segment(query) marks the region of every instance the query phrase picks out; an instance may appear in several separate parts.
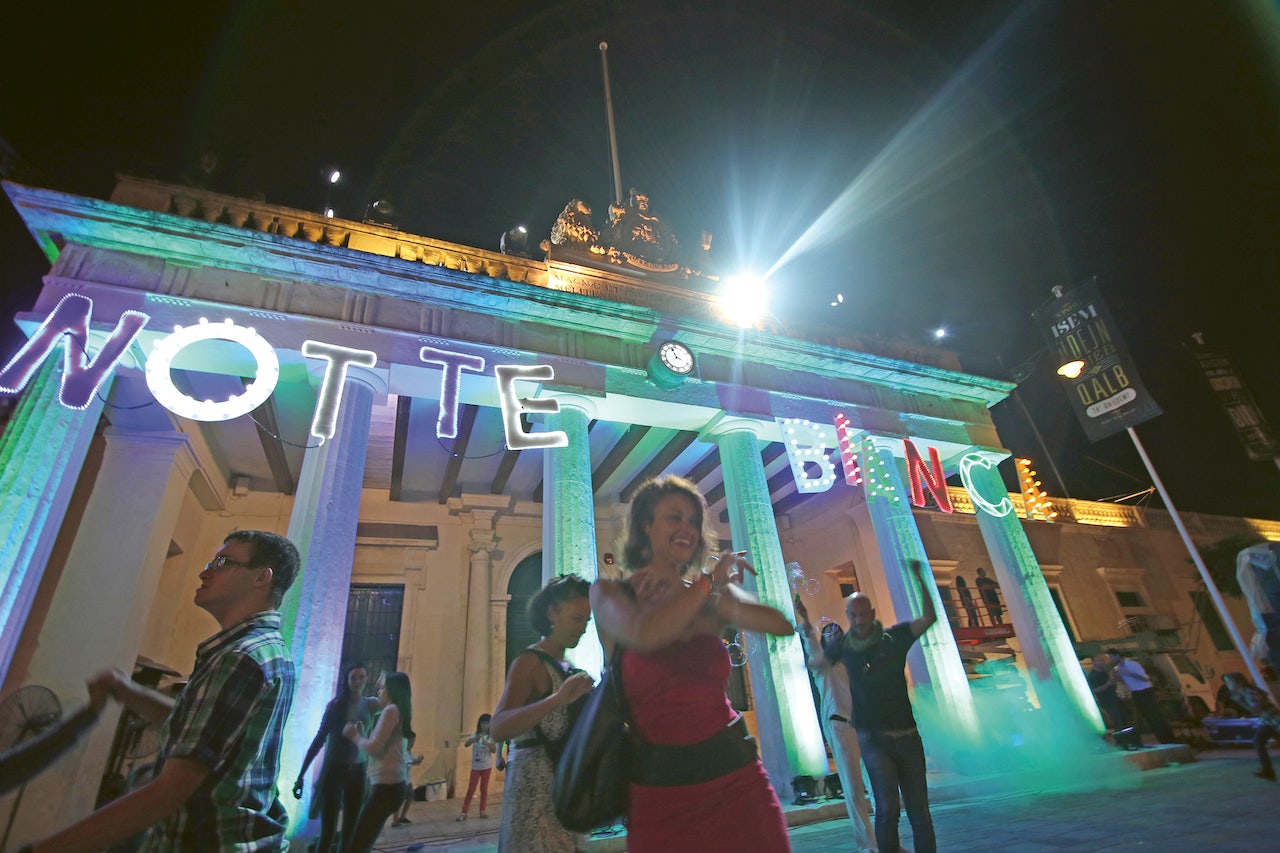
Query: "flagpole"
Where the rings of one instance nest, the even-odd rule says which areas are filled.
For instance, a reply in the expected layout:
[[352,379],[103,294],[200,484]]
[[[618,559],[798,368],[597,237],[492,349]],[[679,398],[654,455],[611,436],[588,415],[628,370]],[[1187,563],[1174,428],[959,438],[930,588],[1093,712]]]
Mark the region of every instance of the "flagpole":
[[607,59],[607,42],[602,41],[599,45],[601,54],[607,122],[612,164],[612,173],[614,188],[614,202],[623,203],[621,176],[620,170],[609,75]]

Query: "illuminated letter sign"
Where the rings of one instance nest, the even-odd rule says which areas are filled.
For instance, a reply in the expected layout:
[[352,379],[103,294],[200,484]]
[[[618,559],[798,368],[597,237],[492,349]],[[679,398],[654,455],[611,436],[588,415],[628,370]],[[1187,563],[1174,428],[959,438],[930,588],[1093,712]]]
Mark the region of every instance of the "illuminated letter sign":
[[[173,333],[156,341],[147,360],[145,373],[148,386],[158,402],[173,413],[198,421],[224,421],[250,413],[270,397],[278,381],[279,363],[275,351],[267,341],[252,328],[238,325],[228,318],[222,324],[210,324],[206,318],[200,318],[199,324],[187,327],[176,326]],[[222,402],[200,401],[186,395],[174,385],[170,373],[173,360],[179,352],[198,340],[228,340],[241,344],[252,354],[256,362],[256,376],[241,395],[233,396]]]
[[863,484],[863,476],[862,469],[859,463],[859,455],[854,449],[850,432],[851,422],[845,414],[841,413],[836,415],[835,420],[836,437],[840,451],[843,470],[846,483],[851,486],[859,486]]
[[[803,419],[781,418],[777,421],[781,430],[784,444],[797,488],[802,493],[816,493],[828,491],[835,481],[835,469],[826,452],[833,444],[830,428]],[[809,477],[805,467],[806,463],[816,466],[819,476]]]
[[568,435],[562,431],[542,433],[526,433],[521,429],[519,416],[522,411],[537,413],[554,413],[559,411],[559,403],[553,399],[542,400],[518,397],[514,385],[516,379],[537,380],[545,381],[554,378],[553,368],[549,365],[520,366],[516,365],[497,365],[495,369],[501,401],[507,448],[511,450],[563,447],[568,445]]
[[458,396],[461,370],[465,369],[475,372],[483,372],[486,360],[482,357],[450,352],[429,347],[422,347],[418,356],[423,362],[442,365],[443,369],[437,431],[437,438],[451,438],[456,437]]
[[[150,318],[147,314],[130,310],[123,313],[96,357],[90,359],[87,349],[92,306],[92,300],[80,294],[68,294],[58,304],[29,340],[0,372],[0,392],[13,394],[22,391],[56,346],[63,345],[64,370],[59,391],[59,400],[62,405],[73,409],[82,410],[87,407],[116,364]],[[74,344],[63,341],[64,336],[72,337]]]
[[351,364],[371,368],[377,364],[377,355],[371,351],[359,350],[311,340],[303,342],[302,351],[303,355],[310,358],[320,358],[328,361],[311,427],[311,434],[322,442],[333,437],[336,430],[336,421],[348,367]]
[[959,467],[962,482],[975,506],[996,517],[1004,517],[1014,510],[1014,506],[1007,494],[1002,493],[999,502],[994,504],[983,496],[979,491],[972,478],[972,469],[978,467],[985,469],[990,469],[996,467],[996,463],[989,458],[978,454],[967,454],[960,460]]
[[953,512],[939,453],[935,447],[928,446],[930,465],[926,467],[914,443],[909,439],[903,439],[910,487],[912,504],[918,507],[926,506],[923,492],[926,485],[939,509],[947,513]]

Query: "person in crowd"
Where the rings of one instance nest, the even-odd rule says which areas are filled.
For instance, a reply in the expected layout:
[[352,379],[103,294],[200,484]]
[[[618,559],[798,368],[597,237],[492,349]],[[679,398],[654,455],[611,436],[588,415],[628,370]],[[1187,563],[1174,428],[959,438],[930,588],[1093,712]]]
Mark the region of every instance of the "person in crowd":
[[400,671],[385,674],[377,694],[376,703],[379,713],[372,729],[366,737],[359,722],[348,723],[343,732],[367,757],[367,776],[370,787],[368,795],[360,811],[351,837],[342,839],[342,853],[369,853],[388,819],[394,814],[404,799],[407,779],[407,744],[414,735],[412,728],[412,698],[409,677]]
[[1239,707],[1246,709],[1249,716],[1258,718],[1260,723],[1253,741],[1260,765],[1259,769],[1254,771],[1254,775],[1269,781],[1276,781],[1276,776],[1268,749],[1269,741],[1280,733],[1280,711],[1264,691],[1253,684],[1241,673],[1234,672],[1223,675],[1223,680],[1229,691],[1231,701]]
[[706,501],[691,481],[669,475],[643,483],[632,499],[623,564],[632,573],[623,580],[597,580],[591,591],[592,610],[608,654],[621,647],[621,675],[635,742],[632,758],[627,848],[632,853],[665,853],[672,850],[749,850],[760,853],[790,850],[785,818],[743,721],[724,694],[731,663],[722,636],[728,626],[780,636],[795,631],[787,617],[741,590],[742,572],[754,572],[743,552],[721,551],[704,574],[704,556],[715,535],[708,528]]
[[1233,718],[1248,717],[1252,714],[1249,709],[1235,700],[1232,696],[1232,691],[1224,676],[1215,694],[1215,701],[1214,716],[1220,718]]
[[836,622],[826,622],[820,633],[815,631],[802,600],[796,595],[794,605],[799,622],[798,629],[809,668],[814,672],[820,702],[819,717],[833,756],[853,830],[855,849],[860,853],[876,853],[873,831],[870,822],[871,811],[863,778],[857,733],[850,723],[853,713],[848,676],[843,666],[833,664],[820,652],[823,645],[838,645],[844,632]]
[[979,567],[976,571],[976,577],[975,584],[984,603],[993,624],[1002,624],[1003,605],[1001,601],[998,583],[992,578],[988,576],[985,568]]
[[964,577],[957,575],[954,580],[955,589],[960,602],[967,615],[967,627],[980,627],[979,611]]
[[925,756],[908,693],[904,669],[909,648],[936,622],[936,612],[922,562],[911,560],[907,563],[920,589],[922,604],[920,616],[885,629],[876,618],[872,599],[859,591],[846,598],[846,614],[851,625],[839,642],[822,647],[822,655],[833,663],[842,663],[849,678],[853,713],[851,721],[857,732],[862,758],[870,778],[875,806],[875,837],[880,852],[900,850],[899,811],[904,805],[912,830],[916,853],[936,853],[936,837],[929,808]]
[[423,763],[425,759],[425,754],[413,755],[412,751],[416,742],[416,734],[411,734],[406,745],[406,771],[405,798],[392,820],[392,826],[400,826],[413,822],[408,816],[408,811],[414,799],[415,793],[411,776],[412,768]]
[[153,780],[47,839],[23,846],[20,850],[95,851],[108,848],[147,830],[142,850],[208,850],[273,851],[283,848],[288,815],[277,795],[276,783],[284,727],[293,701],[296,671],[280,632],[279,604],[300,569],[298,549],[286,538],[267,531],[233,531],[200,573],[194,603],[213,616],[221,629],[198,646],[193,673],[177,699],[139,685],[119,670],[103,671],[90,680],[90,696],[101,691],[120,701],[146,721],[161,726],[161,744]]
[[1152,680],[1142,665],[1137,661],[1127,657],[1116,648],[1108,649],[1108,656],[1115,675],[1122,681],[1129,691],[1136,710],[1142,717],[1148,727],[1161,743],[1176,743],[1177,740],[1169,724],[1158,707]]
[[575,574],[553,578],[531,600],[528,609],[531,625],[542,638],[516,656],[509,669],[504,690],[491,719],[491,739],[510,740],[498,849],[503,853],[572,853],[578,846],[577,836],[563,827],[556,818],[551,797],[555,756],[567,737],[572,724],[570,708],[590,691],[594,682],[589,674],[576,670],[565,659],[566,650],[578,645],[591,618],[590,583]]
[[487,713],[479,715],[475,732],[464,741],[464,747],[472,747],[471,772],[466,793],[458,821],[466,821],[470,805],[478,785],[480,789],[479,818],[488,819],[487,807],[488,786],[497,750],[496,745],[490,734],[491,715]]
[[354,663],[348,667],[335,695],[326,707],[320,727],[308,749],[293,788],[294,798],[302,798],[305,773],[323,746],[324,755],[313,798],[312,816],[318,808],[320,831],[314,850],[318,853],[329,853],[337,831],[339,811],[342,815],[342,839],[350,839],[365,796],[366,770],[364,754],[343,734],[348,723],[359,723],[363,730],[369,730],[372,721],[371,700],[363,696],[368,680],[367,668],[361,663]]
[[1098,654],[1091,659],[1091,668],[1086,675],[1087,681],[1095,697],[1096,703],[1103,714],[1109,727],[1113,730],[1124,729],[1128,724],[1117,692],[1118,682],[1118,675],[1112,671],[1108,655]]

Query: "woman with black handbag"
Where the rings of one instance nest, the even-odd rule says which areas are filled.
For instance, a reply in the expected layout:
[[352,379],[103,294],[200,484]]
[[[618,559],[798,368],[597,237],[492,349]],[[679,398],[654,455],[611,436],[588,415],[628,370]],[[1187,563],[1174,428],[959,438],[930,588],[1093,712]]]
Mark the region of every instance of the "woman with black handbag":
[[510,667],[505,687],[490,724],[490,734],[495,741],[511,741],[502,805],[502,818],[498,844],[500,853],[572,853],[577,847],[577,836],[559,824],[554,812],[551,792],[554,773],[554,758],[572,726],[570,707],[589,692],[594,683],[590,675],[572,668],[564,658],[566,649],[576,647],[584,633],[591,615],[589,597],[590,583],[576,575],[565,575],[548,582],[528,604],[531,624],[543,638],[516,656]]
[[700,572],[712,533],[708,530],[706,501],[690,481],[677,477],[662,477],[643,484],[632,499],[624,563],[633,573],[625,580],[599,580],[592,586],[591,603],[608,654],[620,643],[622,682],[633,732],[627,850],[631,853],[665,853],[682,850],[770,853],[790,850],[785,818],[743,721],[730,704],[724,690],[731,664],[721,636],[727,626],[776,635],[789,635],[795,628],[781,612],[754,599],[739,586],[744,571],[754,571],[741,552],[721,551],[708,573]]

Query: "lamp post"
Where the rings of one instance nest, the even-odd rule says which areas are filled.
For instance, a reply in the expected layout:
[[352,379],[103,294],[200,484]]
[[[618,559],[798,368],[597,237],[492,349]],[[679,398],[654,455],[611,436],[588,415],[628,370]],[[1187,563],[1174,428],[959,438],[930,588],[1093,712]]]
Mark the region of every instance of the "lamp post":
[[1162,413],[1146,391],[1094,279],[1064,294],[1062,287],[1053,287],[1053,298],[1034,313],[1049,346],[1057,352],[1063,365],[1057,372],[1073,386],[1068,398],[1086,435],[1095,442],[1124,430],[1129,434],[1219,614],[1254,682],[1270,694],[1270,689],[1231,616],[1214,581],[1133,426]]

